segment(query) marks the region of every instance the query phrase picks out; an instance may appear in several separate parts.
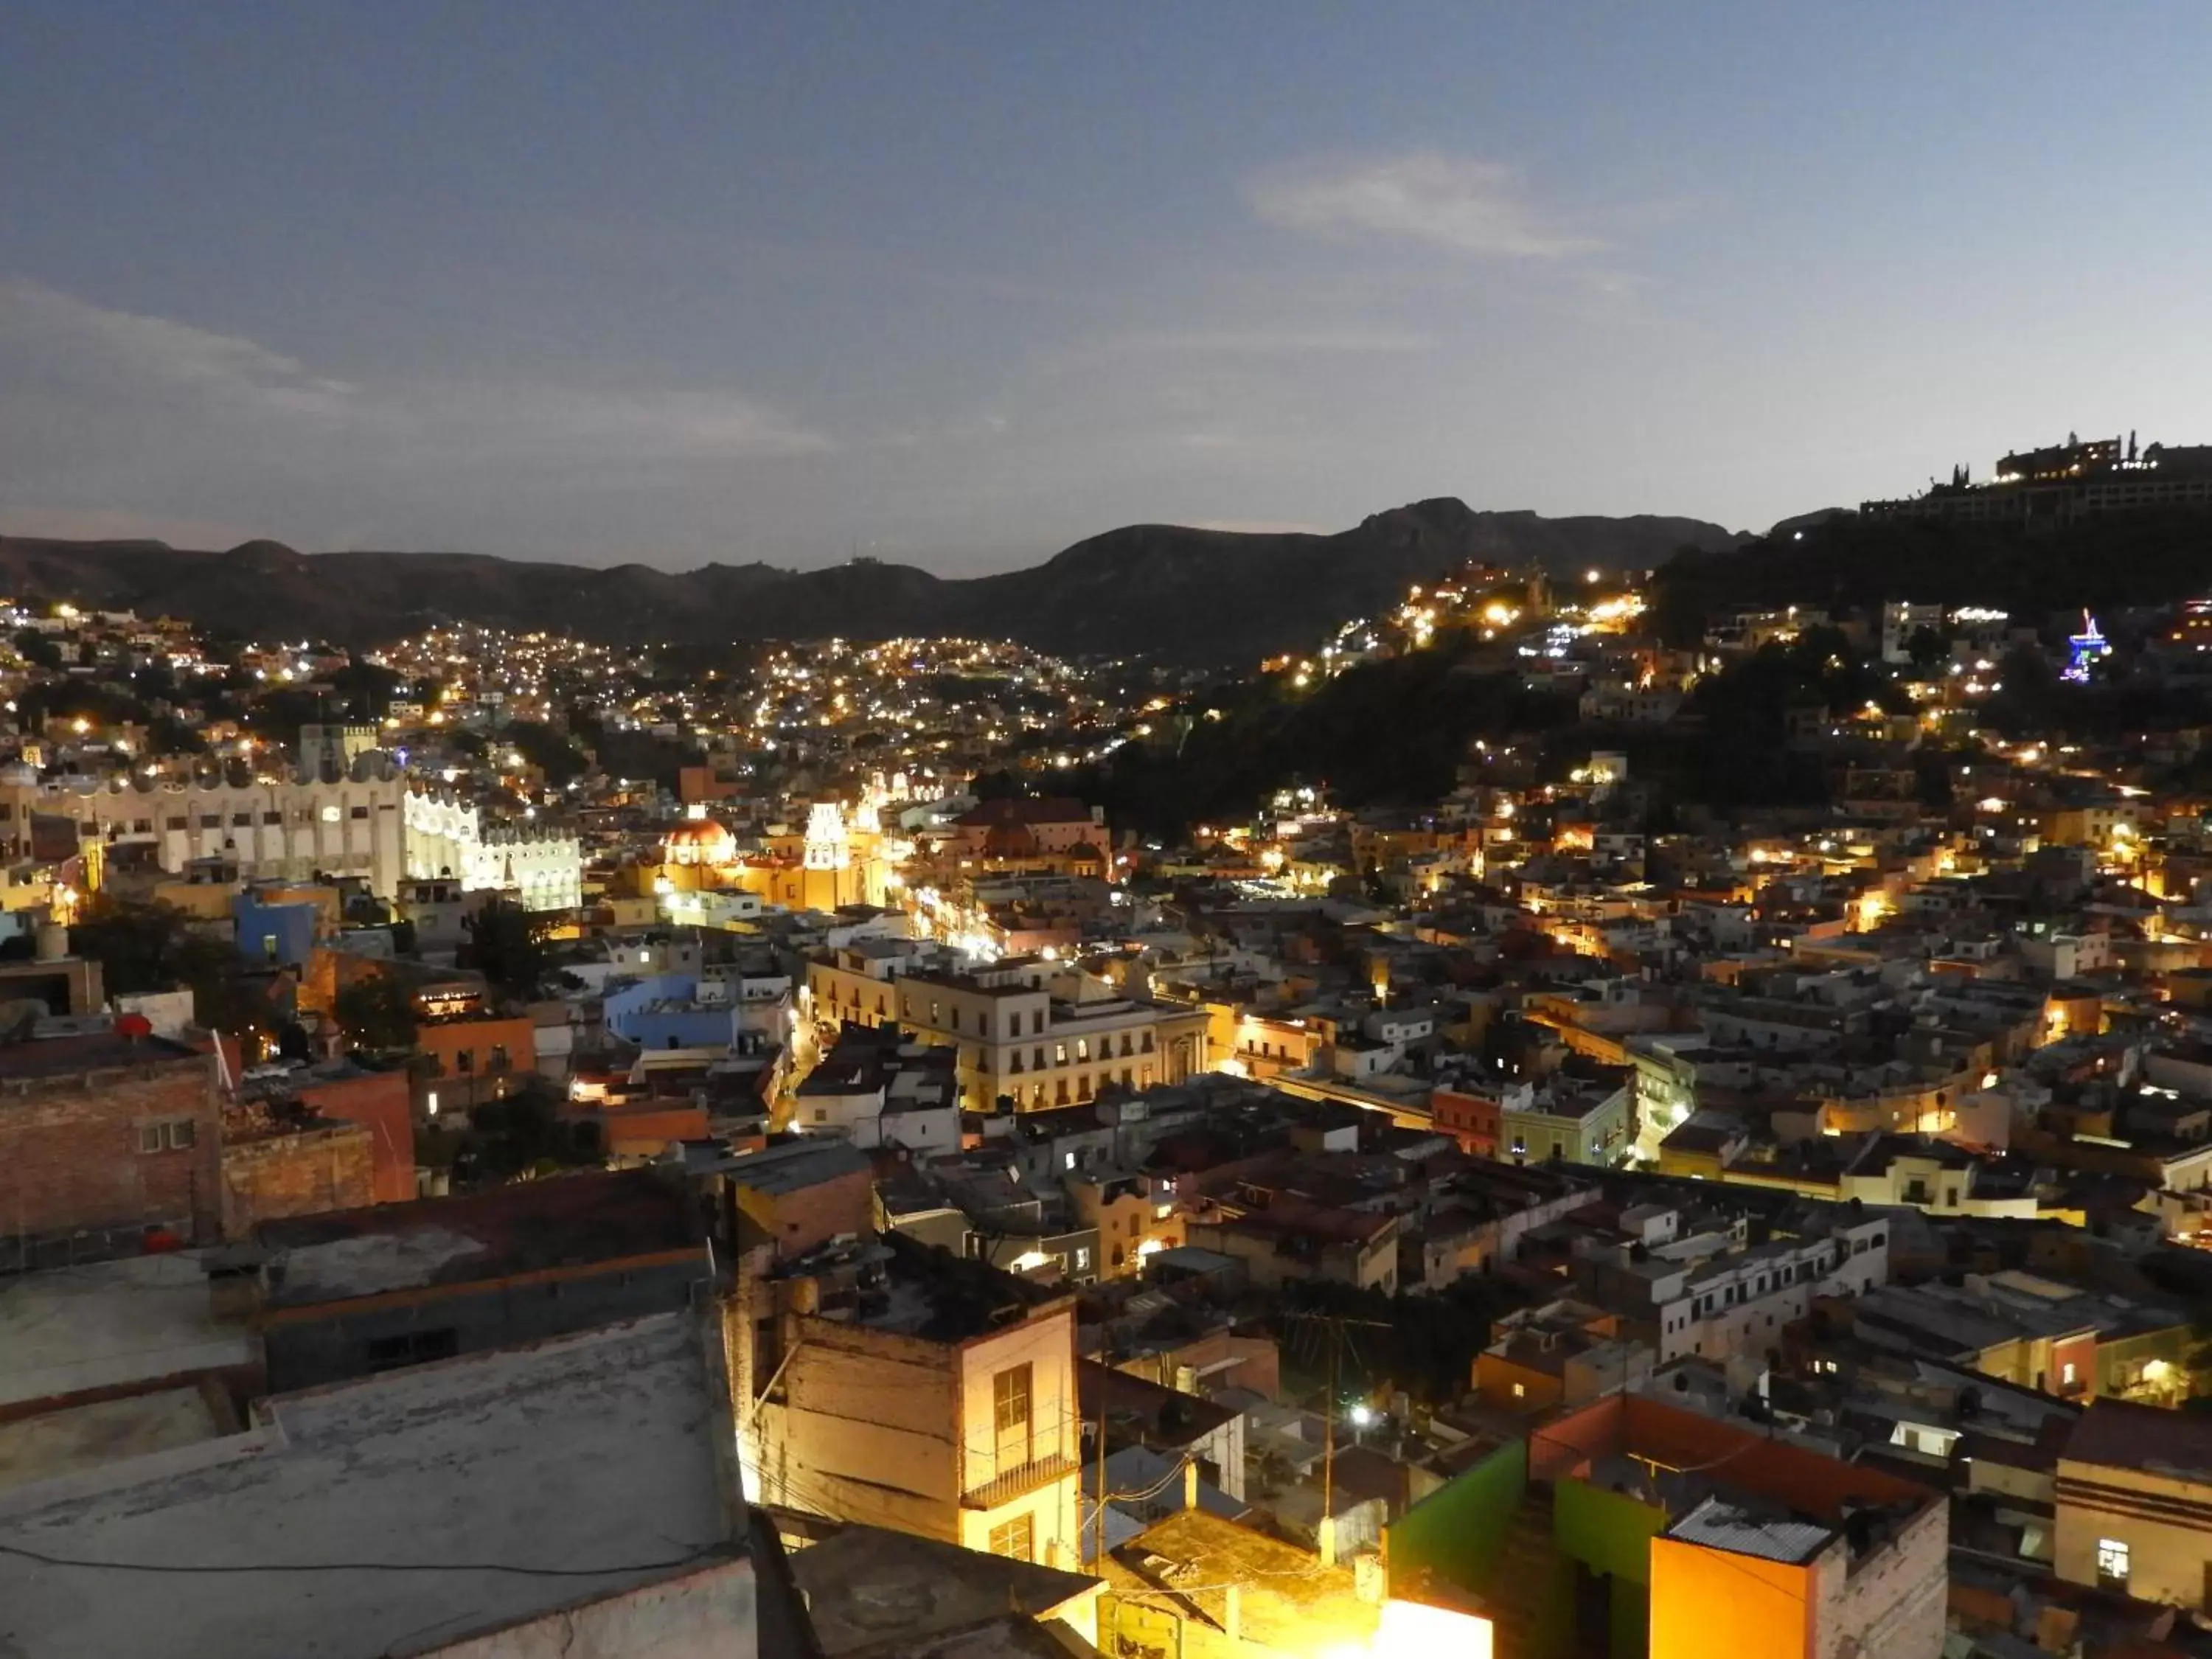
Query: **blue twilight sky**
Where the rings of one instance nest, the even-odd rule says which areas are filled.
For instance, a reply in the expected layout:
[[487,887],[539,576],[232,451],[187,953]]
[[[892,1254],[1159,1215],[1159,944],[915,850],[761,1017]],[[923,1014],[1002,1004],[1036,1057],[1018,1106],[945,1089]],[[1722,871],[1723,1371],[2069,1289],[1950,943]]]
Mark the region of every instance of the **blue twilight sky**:
[[0,2],[0,531],[477,550],[599,562],[826,563],[860,550],[963,573],[1029,562],[1082,536],[1134,520],[1328,528],[1426,495],[1544,512],[1692,514],[1737,526],[1923,485],[1931,474],[2068,431],[2210,441],[2212,239],[2202,169],[2212,146],[2212,8],[2200,4],[1573,3],[796,0],[791,4]]

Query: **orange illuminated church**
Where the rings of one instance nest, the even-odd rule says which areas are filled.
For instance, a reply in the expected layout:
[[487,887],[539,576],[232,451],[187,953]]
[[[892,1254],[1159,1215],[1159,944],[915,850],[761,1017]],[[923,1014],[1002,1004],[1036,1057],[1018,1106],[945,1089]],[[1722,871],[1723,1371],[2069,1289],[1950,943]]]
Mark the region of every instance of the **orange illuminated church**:
[[864,801],[852,825],[837,801],[817,801],[811,805],[804,831],[770,834],[763,853],[744,855],[732,833],[698,806],[666,836],[659,880],[668,892],[742,891],[755,894],[766,903],[793,910],[830,911],[852,904],[882,905],[896,850],[879,832],[872,804]]

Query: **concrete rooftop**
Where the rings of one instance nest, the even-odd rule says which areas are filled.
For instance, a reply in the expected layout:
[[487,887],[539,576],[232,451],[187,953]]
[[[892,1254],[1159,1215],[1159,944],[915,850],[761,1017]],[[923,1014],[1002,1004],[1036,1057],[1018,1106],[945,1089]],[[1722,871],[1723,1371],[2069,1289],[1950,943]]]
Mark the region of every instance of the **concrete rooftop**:
[[200,1252],[179,1252],[60,1268],[0,1281],[0,1407],[249,1363],[254,1346],[242,1323],[219,1324],[210,1314],[210,1296]]
[[[719,1453],[728,1432],[696,1326],[672,1313],[526,1347],[418,1367],[265,1401],[248,1432],[0,1493],[0,1544],[80,1560],[249,1568],[243,1572],[144,1575],[0,1555],[0,1647],[15,1659],[158,1653],[173,1659],[374,1659],[665,1576],[673,1563],[725,1547],[728,1529]],[[483,1570],[487,1565],[563,1571],[560,1577]],[[362,1571],[362,1564],[399,1564],[405,1571]]]

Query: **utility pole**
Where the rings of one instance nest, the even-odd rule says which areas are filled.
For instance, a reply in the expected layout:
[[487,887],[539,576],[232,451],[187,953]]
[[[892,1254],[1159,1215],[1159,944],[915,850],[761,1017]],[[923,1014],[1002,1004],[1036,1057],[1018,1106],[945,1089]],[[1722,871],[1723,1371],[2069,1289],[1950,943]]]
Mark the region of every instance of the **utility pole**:
[[1095,1573],[1103,1577],[1103,1559],[1106,1553],[1106,1448],[1107,1406],[1105,1388],[1102,1382],[1098,1395],[1099,1409],[1095,1431],[1096,1441],[1094,1458],[1096,1484],[1095,1517],[1097,1530],[1096,1551],[1091,1565]]
[[1327,1378],[1324,1420],[1324,1449],[1320,1535],[1323,1565],[1334,1565],[1334,1466],[1340,1357],[1352,1327],[1380,1330],[1390,1328],[1386,1322],[1318,1313],[1291,1313],[1285,1319],[1321,1332],[1327,1348]]
[[1324,1565],[1334,1564],[1333,1471],[1338,1398],[1339,1341],[1333,1340],[1328,1343],[1328,1356],[1321,1528],[1325,1529],[1328,1546],[1322,1551]]

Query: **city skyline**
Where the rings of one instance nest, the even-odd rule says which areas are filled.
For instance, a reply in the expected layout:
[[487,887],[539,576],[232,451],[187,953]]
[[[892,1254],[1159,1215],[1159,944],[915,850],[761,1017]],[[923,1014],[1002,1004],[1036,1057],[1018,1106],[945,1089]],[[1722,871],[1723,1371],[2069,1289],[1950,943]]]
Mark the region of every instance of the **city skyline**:
[[2185,198],[2194,16],[2170,14],[2160,34],[2056,12],[2029,38],[1993,9],[1699,10],[1694,20],[1419,6],[1358,19],[1257,9],[1048,17],[985,6],[655,18],[555,6],[527,32],[467,12],[393,33],[340,10],[20,8],[0,87],[0,135],[38,165],[0,178],[0,532],[456,550],[599,563],[824,565],[860,552],[960,576],[1031,563],[1082,538],[1130,521],[1335,531],[1405,501],[1455,495],[1478,508],[1695,516],[1756,532],[1784,515],[1917,489],[1932,470],[2078,430],[2203,439],[2186,387],[2212,353],[2175,328],[2212,247],[2162,204]]

